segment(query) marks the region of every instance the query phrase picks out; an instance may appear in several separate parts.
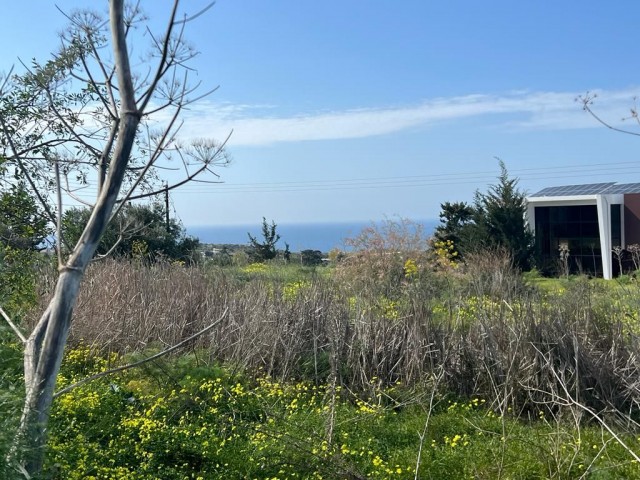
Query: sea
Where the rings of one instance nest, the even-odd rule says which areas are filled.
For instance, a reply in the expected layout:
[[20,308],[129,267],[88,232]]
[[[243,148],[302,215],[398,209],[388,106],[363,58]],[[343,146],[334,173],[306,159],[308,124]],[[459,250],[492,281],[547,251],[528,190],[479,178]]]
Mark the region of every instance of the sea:
[[[376,224],[376,222],[347,222],[343,223],[310,223],[288,224],[277,224],[276,232],[280,235],[279,248],[285,249],[284,242],[288,243],[291,251],[297,252],[308,249],[317,250],[327,252],[334,248],[345,249],[344,239],[354,237],[365,228]],[[243,245],[248,244],[248,232],[260,240],[262,237],[261,224],[253,224],[251,225],[202,226],[186,226],[187,234],[198,238],[202,244],[222,244]],[[430,236],[439,222],[432,219],[415,221],[423,227],[425,235]]]

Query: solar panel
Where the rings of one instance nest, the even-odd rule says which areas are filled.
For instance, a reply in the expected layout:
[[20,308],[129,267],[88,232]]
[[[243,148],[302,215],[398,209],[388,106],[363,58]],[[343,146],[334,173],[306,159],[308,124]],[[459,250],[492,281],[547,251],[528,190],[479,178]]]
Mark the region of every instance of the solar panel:
[[585,195],[608,194],[627,194],[640,193],[640,183],[617,184],[614,182],[602,183],[575,185],[569,185],[544,188],[531,197],[545,197],[570,196]]
[[[569,185],[553,187],[548,187],[531,196],[536,197],[559,196],[590,195],[599,194],[616,185],[615,182],[610,182],[606,183],[587,184],[577,185]],[[639,186],[640,184],[634,184]]]
[[626,184],[616,184],[610,187],[601,193],[611,194],[629,194],[640,193],[640,183],[630,183]]

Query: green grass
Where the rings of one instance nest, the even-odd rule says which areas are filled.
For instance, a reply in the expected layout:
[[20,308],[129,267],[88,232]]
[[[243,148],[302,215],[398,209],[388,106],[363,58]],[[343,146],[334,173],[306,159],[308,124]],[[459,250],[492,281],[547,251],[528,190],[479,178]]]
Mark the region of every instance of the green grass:
[[248,282],[256,279],[283,284],[318,278],[329,278],[334,267],[329,266],[305,266],[295,263],[284,263],[280,261],[272,261],[265,263],[252,263],[242,266],[228,266],[220,267],[212,264],[205,267],[213,274],[222,273],[228,277],[233,278],[241,282]]
[[571,275],[567,278],[563,277],[543,277],[536,270],[522,273],[523,280],[528,284],[547,292],[560,291],[566,290],[571,285],[580,282],[588,282],[594,289],[610,291],[615,291],[623,288],[637,288],[637,282],[634,276],[627,275],[623,275],[610,280],[605,280],[601,278],[592,278],[582,275]]
[[[414,478],[419,453],[418,477],[445,479],[476,478],[506,478],[521,479],[586,477],[595,479],[640,478],[640,469],[627,453],[609,434],[594,426],[578,426],[563,419],[546,418],[542,412],[529,412],[530,420],[517,419],[508,412],[503,418],[480,399],[456,399],[439,396],[429,413],[426,389],[421,402],[397,403],[393,398],[418,398],[415,390],[410,394],[399,385],[383,389],[373,388],[371,397],[358,397],[340,390],[332,408],[330,387],[303,382],[280,383],[260,375],[246,375],[218,365],[207,365],[192,354],[79,387],[55,401],[52,413],[47,473],[51,478],[78,479],[113,479],[326,478]],[[109,360],[91,357],[87,349],[77,349],[67,354],[60,378],[60,386],[106,367]],[[637,452],[640,448],[637,437],[623,434],[624,441]]]

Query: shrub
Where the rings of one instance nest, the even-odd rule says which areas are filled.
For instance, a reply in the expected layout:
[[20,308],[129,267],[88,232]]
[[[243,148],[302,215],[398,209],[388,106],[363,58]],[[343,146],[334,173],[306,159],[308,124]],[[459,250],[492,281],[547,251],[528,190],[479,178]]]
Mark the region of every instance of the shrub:
[[414,276],[420,271],[428,268],[428,260],[427,251],[429,247],[428,241],[423,232],[422,226],[406,219],[392,220],[388,219],[378,225],[373,225],[364,229],[356,237],[345,240],[345,244],[353,250],[336,266],[336,274],[339,281],[354,292],[369,290],[375,295],[379,294],[392,298],[398,294],[406,277],[405,266],[409,260],[412,267]]

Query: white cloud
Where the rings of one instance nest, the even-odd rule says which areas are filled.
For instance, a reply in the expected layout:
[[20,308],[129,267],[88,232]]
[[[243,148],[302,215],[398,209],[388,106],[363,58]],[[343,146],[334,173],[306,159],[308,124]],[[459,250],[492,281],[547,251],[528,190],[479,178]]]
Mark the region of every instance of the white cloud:
[[[502,95],[492,95],[478,94],[447,98],[436,98],[411,106],[379,108],[367,108],[315,113],[303,113],[293,116],[275,116],[276,105],[246,105],[218,104],[205,102],[195,106],[186,114],[181,136],[225,138],[233,130],[231,145],[263,145],[284,142],[360,138],[388,134],[450,121],[483,117],[483,125],[489,124],[505,128],[530,129],[567,129],[600,127],[595,119],[583,111],[580,103],[575,99],[586,92],[512,92]],[[594,109],[603,118],[619,126],[623,116],[628,115],[634,96],[640,89],[628,89],[616,91],[598,91]]]

